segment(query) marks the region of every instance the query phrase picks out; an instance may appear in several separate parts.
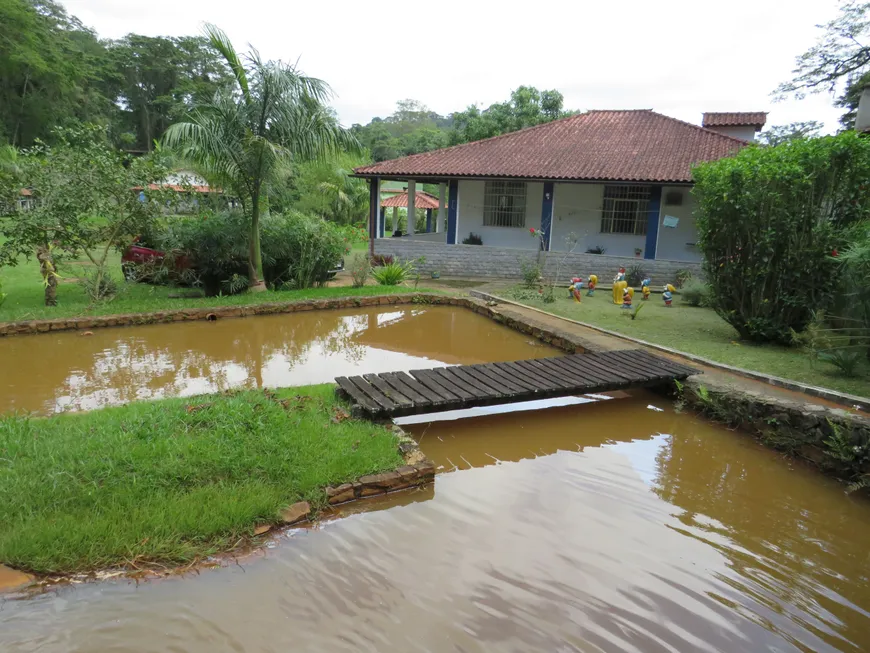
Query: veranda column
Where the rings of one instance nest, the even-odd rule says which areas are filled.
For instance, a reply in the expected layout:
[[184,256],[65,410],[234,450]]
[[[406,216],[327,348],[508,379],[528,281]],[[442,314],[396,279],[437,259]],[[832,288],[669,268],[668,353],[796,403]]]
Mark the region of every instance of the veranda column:
[[407,234],[413,236],[415,232],[415,225],[416,215],[415,211],[416,197],[415,181],[411,179],[408,183],[408,207]]
[[446,217],[446,191],[447,187],[446,183],[443,182],[439,184],[439,205],[436,223],[436,233],[441,233]]
[[398,207],[394,206],[392,210],[392,230],[394,234],[398,229],[399,222],[399,218]]
[[375,177],[370,180],[370,202],[368,222],[369,244],[369,252],[372,257],[374,254],[374,242],[377,236],[378,230],[378,221],[380,213],[380,177]]

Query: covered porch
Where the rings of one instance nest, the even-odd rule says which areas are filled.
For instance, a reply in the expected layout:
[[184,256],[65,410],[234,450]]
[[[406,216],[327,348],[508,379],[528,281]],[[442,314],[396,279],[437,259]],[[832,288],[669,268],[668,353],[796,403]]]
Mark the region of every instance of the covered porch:
[[372,209],[369,216],[369,232],[372,239],[383,238],[391,207],[395,232],[398,207],[427,208],[427,230],[419,233],[412,227],[401,237],[456,246],[473,234],[481,239],[484,247],[526,250],[565,251],[572,248],[577,253],[593,253],[619,257],[692,262],[700,261],[694,214],[695,204],[689,183],[648,183],[539,180],[461,178],[437,181],[439,190],[436,207],[434,196],[417,191],[418,185],[435,182],[426,178],[402,178],[408,189],[381,201],[380,178],[369,178]]

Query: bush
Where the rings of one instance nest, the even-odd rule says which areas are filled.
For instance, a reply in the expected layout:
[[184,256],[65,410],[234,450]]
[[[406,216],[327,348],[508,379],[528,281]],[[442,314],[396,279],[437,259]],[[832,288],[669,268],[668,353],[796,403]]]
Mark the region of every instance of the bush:
[[351,261],[349,268],[352,279],[352,284],[354,288],[363,287],[372,271],[371,261],[367,255],[359,254],[354,257]]
[[529,260],[521,260],[520,263],[521,272],[523,279],[524,285],[528,290],[533,288],[540,282],[542,273],[541,266],[534,262]]
[[8,294],[2,292],[2,282],[0,282],[0,306],[1,308],[3,304],[8,296]]
[[639,264],[636,264],[629,267],[626,272],[626,281],[630,287],[636,287],[640,286],[642,281],[646,278],[646,272],[643,266]]
[[606,248],[599,245],[593,247],[587,248],[586,252],[587,254],[602,255],[606,253]]
[[710,290],[707,284],[698,280],[693,280],[684,286],[680,291],[680,296],[682,300],[690,306],[701,307],[705,307],[710,305]]
[[[166,221],[162,231],[154,236],[157,247],[167,253],[167,264],[173,268],[177,259],[182,256],[189,261],[191,267],[182,274],[182,280],[196,286],[202,286],[207,295],[239,293],[246,289],[241,280],[247,277],[249,219],[240,212],[232,211],[215,214],[178,218]],[[340,261],[345,249],[344,237],[338,227],[321,219],[293,211],[283,214],[273,214],[261,217],[261,236],[264,279],[270,287],[306,288],[323,284]]]
[[413,265],[410,263],[403,264],[399,263],[390,263],[381,267],[374,268],[371,275],[377,280],[380,285],[391,286],[395,286],[404,282],[409,274],[413,269]]
[[468,237],[462,240],[462,244],[469,245],[483,245],[482,237],[479,235],[471,232]]
[[101,271],[94,269],[85,269],[79,278],[79,283],[90,300],[95,303],[110,300],[118,294],[118,287],[117,283],[105,268]]
[[827,309],[839,284],[838,267],[832,253],[845,243],[849,226],[870,215],[870,142],[849,131],[836,136],[792,141],[775,147],[746,147],[737,156],[701,164],[694,169],[695,191],[699,204],[697,219],[700,246],[704,256],[704,271],[710,286],[710,305],[745,339],[790,344],[793,332],[800,332],[810,323],[814,311]]

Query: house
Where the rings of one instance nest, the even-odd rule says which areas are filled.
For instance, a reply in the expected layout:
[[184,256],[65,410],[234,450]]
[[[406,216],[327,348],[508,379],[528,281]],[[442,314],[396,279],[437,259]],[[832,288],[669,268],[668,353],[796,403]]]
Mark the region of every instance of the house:
[[[608,256],[684,262],[699,262],[691,169],[695,163],[728,157],[747,145],[767,117],[762,113],[705,114],[706,127],[687,123],[650,110],[594,110],[501,136],[356,168],[355,175],[371,181],[370,233],[375,240],[382,234],[379,187],[382,180],[406,182],[409,207],[416,208],[416,185],[422,182],[440,184],[437,225],[447,222],[447,230],[421,234],[411,233],[400,239],[436,246],[458,246],[471,232],[482,237],[484,249],[564,251],[572,246],[569,235],[575,236],[574,252],[606,252]],[[371,246],[379,252],[393,253],[384,248],[397,246],[380,240]],[[529,230],[541,231],[541,238],[533,237]]]

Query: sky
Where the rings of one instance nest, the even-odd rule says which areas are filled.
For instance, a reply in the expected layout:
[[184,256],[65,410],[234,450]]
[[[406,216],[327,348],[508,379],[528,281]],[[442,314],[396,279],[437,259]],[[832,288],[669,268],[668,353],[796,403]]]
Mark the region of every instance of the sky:
[[820,120],[833,132],[841,113],[828,93],[774,103],[770,93],[780,83],[789,79],[797,56],[813,44],[821,32],[816,26],[836,16],[838,0],[733,0],[713,3],[696,0],[627,0],[520,3],[443,0],[433,3],[381,1],[375,2],[305,2],[282,0],[152,0],[61,0],[68,10],[105,38],[118,38],[131,32],[153,36],[176,36],[200,33],[204,21],[225,29],[239,51],[253,44],[265,58],[296,62],[305,74],[326,80],[335,92],[333,104],[345,126],[392,114],[397,100],[416,99],[443,116],[473,104],[485,107],[508,98],[511,90],[523,84],[562,92],[566,109],[651,109],[698,125],[704,111],[768,111],[768,126],[806,120]]

